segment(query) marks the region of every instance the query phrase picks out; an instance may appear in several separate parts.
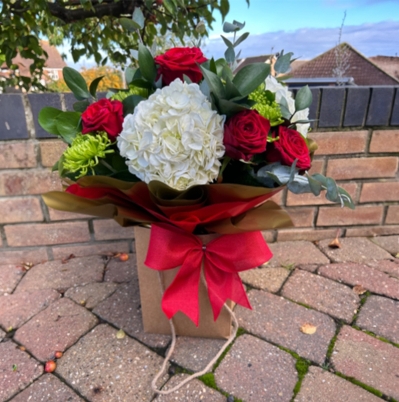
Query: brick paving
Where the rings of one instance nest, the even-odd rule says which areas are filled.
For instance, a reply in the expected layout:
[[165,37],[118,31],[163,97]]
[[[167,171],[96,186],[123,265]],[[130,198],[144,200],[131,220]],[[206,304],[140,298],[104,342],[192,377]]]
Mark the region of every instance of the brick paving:
[[[399,260],[396,256],[398,236],[380,236],[373,238],[342,238],[340,249],[328,248],[331,238],[317,242],[301,241],[278,242],[270,245],[275,256],[267,265],[241,274],[254,310],[236,307],[235,311],[241,328],[234,343],[207,375],[191,382],[172,394],[156,396],[150,385],[170,345],[170,336],[144,333],[141,321],[141,309],[135,255],[130,253],[128,261],[122,262],[117,258],[104,258],[95,255],[47,262],[39,262],[27,271],[19,263],[0,266],[0,402],[156,401],[162,402],[191,401],[221,402],[225,401],[334,402],[358,401],[370,402],[399,400]],[[168,370],[158,382],[159,386],[169,389],[177,384],[191,372],[202,369],[217,352],[224,340],[178,337],[176,349]],[[52,374],[44,372],[44,363],[51,358],[55,359],[57,369]],[[359,294],[352,288],[359,284],[367,293]],[[298,383],[299,373],[303,376],[302,382]],[[55,358],[56,351],[64,353]]]

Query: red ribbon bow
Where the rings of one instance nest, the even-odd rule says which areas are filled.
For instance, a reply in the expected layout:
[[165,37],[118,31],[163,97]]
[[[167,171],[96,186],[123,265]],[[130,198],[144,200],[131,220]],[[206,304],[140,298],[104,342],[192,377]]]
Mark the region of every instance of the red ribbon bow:
[[204,270],[208,293],[214,316],[214,321],[218,317],[223,306],[227,299],[251,309],[250,304],[238,272],[254,268],[269,260],[273,256],[260,232],[250,232],[220,236],[205,246],[197,236],[167,224],[159,223],[152,225],[149,247],[145,263],[150,268],[161,271],[180,267],[173,281],[165,291],[162,300],[162,308],[169,320],[179,311],[184,312],[198,327],[199,319],[199,309],[198,294],[202,264],[204,260]]

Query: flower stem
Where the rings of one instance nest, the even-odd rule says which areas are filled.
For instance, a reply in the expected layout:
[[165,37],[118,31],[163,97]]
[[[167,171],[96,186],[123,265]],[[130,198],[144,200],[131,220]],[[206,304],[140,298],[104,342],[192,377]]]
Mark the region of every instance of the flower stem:
[[114,173],[114,174],[118,172],[103,159],[100,159],[100,163],[107,168],[113,173]]

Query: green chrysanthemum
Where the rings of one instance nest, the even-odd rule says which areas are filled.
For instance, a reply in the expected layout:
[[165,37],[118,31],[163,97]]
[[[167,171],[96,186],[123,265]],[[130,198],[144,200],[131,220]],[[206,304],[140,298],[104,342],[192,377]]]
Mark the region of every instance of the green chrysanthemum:
[[111,99],[114,100],[118,100],[122,102],[124,99],[131,95],[138,95],[147,98],[147,89],[143,88],[140,88],[132,86],[131,88],[130,86],[128,91],[119,91],[116,93],[112,95]]
[[111,144],[111,142],[105,132],[104,133],[93,135],[85,134],[87,135],[78,134],[73,141],[71,145],[64,153],[63,168],[72,173],[80,172],[76,179],[87,175],[89,168],[94,176],[94,167],[99,164],[99,158],[105,158],[106,154],[115,152],[111,149],[107,149]]
[[267,96],[267,92],[262,88],[260,87],[253,92],[249,95],[249,99],[253,100],[257,102],[252,108],[258,111],[258,113],[270,121],[271,126],[276,126],[284,122],[281,112],[280,107],[276,101],[272,100]]

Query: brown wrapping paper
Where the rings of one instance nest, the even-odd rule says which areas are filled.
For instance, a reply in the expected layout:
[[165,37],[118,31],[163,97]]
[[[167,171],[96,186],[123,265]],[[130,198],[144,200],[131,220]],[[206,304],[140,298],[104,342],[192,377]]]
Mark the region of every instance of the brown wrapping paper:
[[[161,277],[163,290],[167,288],[175,276],[179,268],[165,271],[158,271],[148,268],[144,263],[148,248],[150,236],[150,229],[137,226],[134,226],[135,242],[139,282],[141,303],[144,331],[149,333],[164,334],[171,334],[169,321],[161,309],[162,291],[161,284],[159,280],[159,274]],[[179,312],[172,318],[178,335],[195,337],[216,338],[228,339],[231,329],[231,318],[229,313],[224,308],[215,323],[213,319],[213,313],[205,286],[201,281],[199,289],[199,296],[200,318],[198,327],[186,316],[183,313]],[[205,245],[219,235],[207,235],[199,236]],[[232,307],[233,303],[229,301],[228,306]],[[167,258],[167,256],[160,256],[160,258]]]

